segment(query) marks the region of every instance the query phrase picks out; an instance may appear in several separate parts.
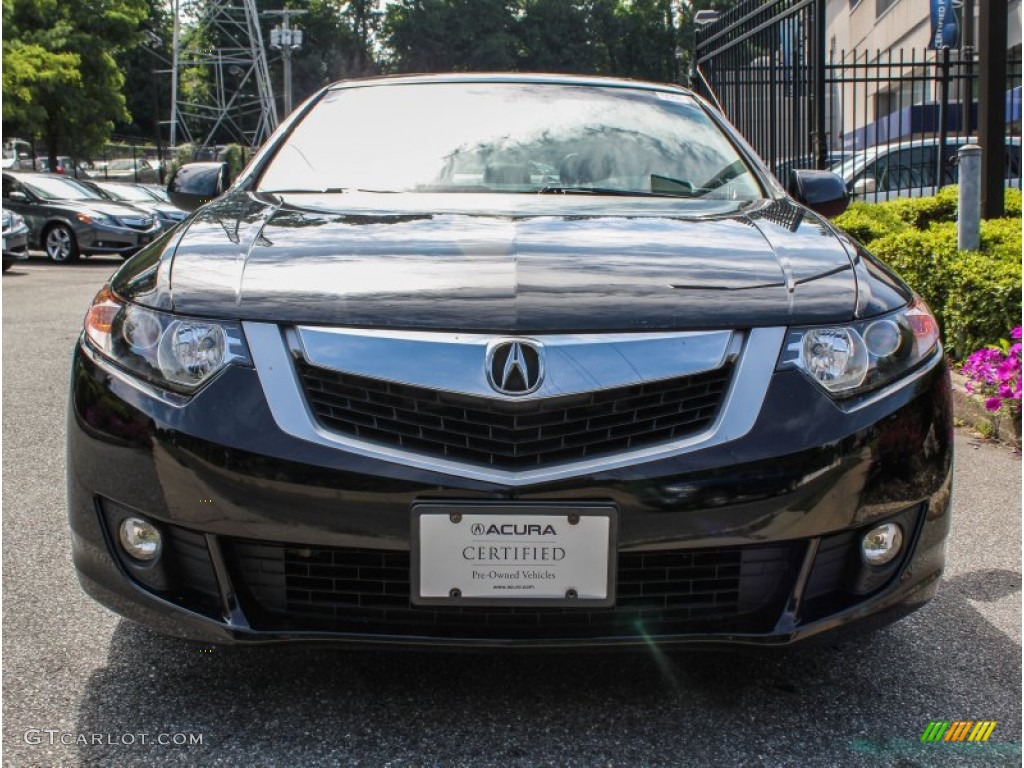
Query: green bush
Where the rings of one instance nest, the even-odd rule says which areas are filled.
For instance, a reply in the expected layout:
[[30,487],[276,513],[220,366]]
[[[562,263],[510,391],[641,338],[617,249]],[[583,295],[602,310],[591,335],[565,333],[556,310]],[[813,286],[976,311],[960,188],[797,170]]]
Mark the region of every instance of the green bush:
[[919,229],[925,229],[933,223],[950,222],[956,222],[958,203],[958,187],[950,186],[942,189],[935,196],[919,198],[902,198],[893,200],[883,204],[899,219],[909,225]]
[[220,154],[220,159],[226,163],[228,168],[229,179],[233,180],[237,177],[244,167],[245,163],[245,157],[243,148],[238,144],[227,144]]
[[1017,257],[1013,259],[1000,258],[993,252],[964,252],[950,262],[948,274],[951,287],[945,309],[944,339],[952,357],[962,359],[978,348],[988,345],[1007,335],[1007,329],[1021,324],[1021,295],[1020,230],[1018,226],[1017,233]]
[[907,229],[875,240],[871,245],[871,252],[895,271],[924,298],[940,323],[944,328],[944,316],[950,289],[949,276],[950,264],[956,257],[957,236],[955,224],[943,223],[934,225],[928,230]]
[[1004,215],[1008,218],[1021,219],[1022,213],[1022,193],[1020,189],[1005,189],[1004,208]]
[[957,250],[957,232],[955,222],[932,223],[927,229],[904,229],[876,239],[871,244],[871,252],[899,273],[929,304],[940,324],[947,350],[954,359],[961,359],[978,347],[991,343],[1005,335],[1007,329],[1019,324],[1021,315],[1021,258],[1022,236],[1020,219],[1004,218],[981,222],[981,248],[979,252],[961,252]]
[[861,243],[868,245],[888,235],[908,229],[908,225],[896,215],[890,206],[860,202],[853,202],[845,212],[835,219],[835,224]]
[[[936,196],[920,198],[902,198],[880,203],[853,202],[842,215],[835,219],[835,224],[863,244],[869,246],[876,240],[911,227],[922,230],[927,229],[931,224],[956,221],[958,204],[958,186],[944,187]],[[1020,220],[1022,207],[1020,189],[1005,189],[1005,218]]]

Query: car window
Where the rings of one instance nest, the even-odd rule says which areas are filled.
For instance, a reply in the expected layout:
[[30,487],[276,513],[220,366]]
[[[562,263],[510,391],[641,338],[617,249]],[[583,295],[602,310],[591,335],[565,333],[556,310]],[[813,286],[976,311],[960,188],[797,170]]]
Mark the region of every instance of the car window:
[[3,198],[9,198],[12,192],[19,191],[21,187],[16,180],[12,177],[4,175],[2,182],[3,183],[2,194]]
[[269,163],[259,183],[260,191],[366,190],[384,192],[536,192],[545,188],[582,189],[621,194],[666,194],[751,200],[763,196],[757,181],[725,134],[693,98],[683,93],[662,93],[637,89],[526,83],[434,83],[339,89],[328,93],[297,126]]
[[924,146],[904,147],[877,157],[868,167],[862,176],[874,177],[877,191],[894,191],[933,186],[935,182],[936,159],[935,146]]
[[116,200],[127,201],[153,202],[153,198],[143,190],[138,188],[123,184],[100,184],[98,186]]
[[40,176],[33,176],[30,182],[26,181],[25,186],[36,196],[45,200],[75,200],[102,199],[101,195],[70,179]]

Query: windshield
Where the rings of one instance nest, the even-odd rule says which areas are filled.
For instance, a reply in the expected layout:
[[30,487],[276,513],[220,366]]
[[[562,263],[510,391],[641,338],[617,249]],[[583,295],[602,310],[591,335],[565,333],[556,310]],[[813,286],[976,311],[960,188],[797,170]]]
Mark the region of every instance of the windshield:
[[750,200],[762,197],[760,186],[732,144],[692,96],[625,88],[526,83],[428,83],[347,88],[329,92],[296,127],[261,175],[260,192],[328,192],[358,190],[374,192],[548,192],[685,196]]
[[43,176],[34,176],[29,180],[22,178],[20,182],[38,197],[47,200],[85,200],[102,199],[99,194],[72,180]]
[[140,201],[150,203],[155,199],[145,191],[139,188],[118,184],[100,184],[98,186],[116,200],[127,201]]

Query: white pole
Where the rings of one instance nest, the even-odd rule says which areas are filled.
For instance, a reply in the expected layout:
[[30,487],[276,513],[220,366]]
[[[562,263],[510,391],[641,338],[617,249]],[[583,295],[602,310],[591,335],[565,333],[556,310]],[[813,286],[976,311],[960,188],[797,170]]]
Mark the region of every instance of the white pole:
[[978,250],[980,246],[981,190],[981,170],[982,148],[976,144],[971,143],[961,146],[958,151],[959,183],[958,191],[957,246],[959,250]]

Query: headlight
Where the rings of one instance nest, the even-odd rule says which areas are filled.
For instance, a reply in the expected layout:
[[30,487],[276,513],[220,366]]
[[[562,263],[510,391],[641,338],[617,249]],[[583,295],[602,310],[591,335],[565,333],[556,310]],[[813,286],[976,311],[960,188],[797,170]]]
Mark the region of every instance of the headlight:
[[86,316],[85,337],[101,354],[137,375],[165,388],[187,393],[191,392],[229,364],[252,365],[239,323],[180,317],[124,302],[105,287],[96,297]]
[[107,215],[93,212],[88,214],[84,213],[80,213],[76,214],[76,219],[85,224],[99,224],[116,225],[117,223],[113,218]]
[[798,368],[834,397],[846,397],[885,385],[912,369],[929,356],[938,345],[939,335],[937,323],[924,302],[919,298],[902,310],[880,317],[839,326],[796,329],[790,330],[779,366],[780,370]]
[[11,213],[11,228],[15,230],[19,229],[25,226],[25,220],[21,215],[16,213]]

